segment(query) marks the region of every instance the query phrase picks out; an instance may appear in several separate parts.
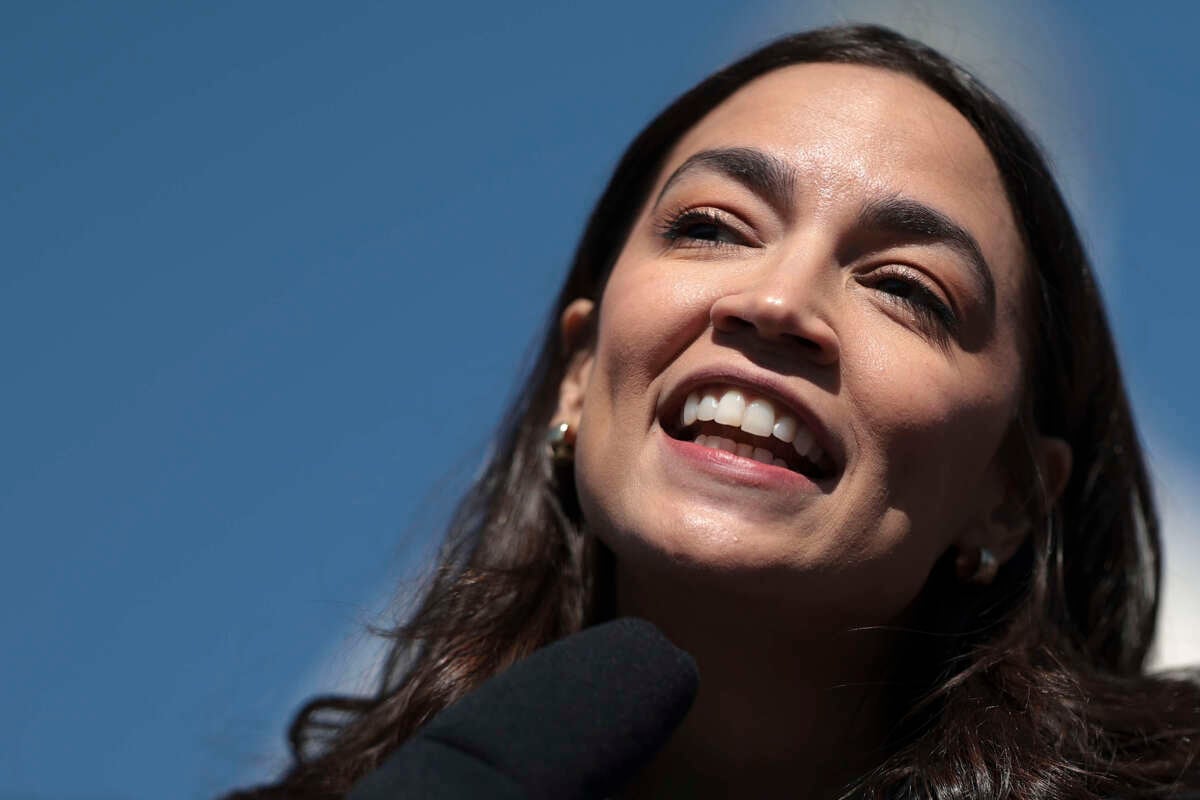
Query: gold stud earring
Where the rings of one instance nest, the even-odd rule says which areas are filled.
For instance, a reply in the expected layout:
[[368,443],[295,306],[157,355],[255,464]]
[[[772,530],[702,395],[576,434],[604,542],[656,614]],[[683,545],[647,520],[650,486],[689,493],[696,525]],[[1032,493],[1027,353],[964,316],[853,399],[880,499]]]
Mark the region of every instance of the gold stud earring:
[[574,447],[576,436],[576,432],[570,423],[564,421],[551,425],[547,434],[547,447],[550,458],[557,467],[571,463],[574,458]]
[[971,552],[963,552],[958,555],[955,566],[958,577],[966,582],[978,585],[988,585],[994,580],[999,568],[999,564],[994,554],[987,547],[980,547]]

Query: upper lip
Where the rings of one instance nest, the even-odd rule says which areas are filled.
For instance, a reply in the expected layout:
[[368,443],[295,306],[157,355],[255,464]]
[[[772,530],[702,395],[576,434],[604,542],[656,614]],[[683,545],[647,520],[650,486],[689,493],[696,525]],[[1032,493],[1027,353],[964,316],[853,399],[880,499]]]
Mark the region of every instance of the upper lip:
[[809,428],[817,445],[828,455],[835,465],[835,473],[840,473],[845,460],[845,450],[841,439],[791,387],[770,373],[765,374],[737,367],[713,366],[690,373],[665,395],[665,399],[659,410],[661,420],[669,430],[678,430],[678,420],[687,397],[691,392],[708,385],[721,384],[749,390],[754,394],[768,398],[779,407],[796,416],[799,422]]

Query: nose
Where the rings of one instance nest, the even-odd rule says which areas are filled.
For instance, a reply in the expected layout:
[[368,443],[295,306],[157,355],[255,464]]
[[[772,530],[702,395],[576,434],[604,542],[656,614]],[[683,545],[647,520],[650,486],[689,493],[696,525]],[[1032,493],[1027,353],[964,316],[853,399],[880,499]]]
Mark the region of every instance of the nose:
[[710,309],[710,320],[715,330],[728,334],[750,333],[762,339],[799,350],[811,361],[823,365],[835,364],[839,357],[839,344],[837,335],[829,320],[829,303],[821,301],[831,287],[815,277],[804,281],[795,269],[789,270],[786,264],[762,272],[744,285],[735,287],[715,300]]

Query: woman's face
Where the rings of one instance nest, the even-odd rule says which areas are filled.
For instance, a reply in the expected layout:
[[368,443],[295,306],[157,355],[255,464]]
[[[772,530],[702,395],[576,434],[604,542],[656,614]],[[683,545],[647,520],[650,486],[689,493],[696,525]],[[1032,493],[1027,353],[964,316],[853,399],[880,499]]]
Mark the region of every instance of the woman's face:
[[[938,95],[909,77],[869,67],[812,63],[774,71],[745,86],[696,125],[672,151],[615,265],[598,308],[594,341],[563,384],[561,415],[577,420],[576,479],[587,526],[616,554],[618,575],[651,587],[669,578],[765,601],[783,613],[820,607],[830,620],[884,621],[895,618],[916,595],[937,559],[948,550],[986,544],[1005,558],[1020,539],[994,522],[1005,485],[998,450],[1016,412],[1020,384],[1023,251],[996,166],[972,126]],[[582,329],[591,304],[579,300],[563,317],[568,336]]]

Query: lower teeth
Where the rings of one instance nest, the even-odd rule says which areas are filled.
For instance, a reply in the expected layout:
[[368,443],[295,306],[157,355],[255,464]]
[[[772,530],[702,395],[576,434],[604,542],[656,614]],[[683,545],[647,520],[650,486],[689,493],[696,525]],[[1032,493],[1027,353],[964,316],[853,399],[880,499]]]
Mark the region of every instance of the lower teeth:
[[787,469],[792,469],[784,459],[776,457],[764,448],[757,448],[749,444],[735,442],[731,439],[714,435],[712,436],[698,435],[693,442],[699,445],[736,454],[740,456],[775,466]]

